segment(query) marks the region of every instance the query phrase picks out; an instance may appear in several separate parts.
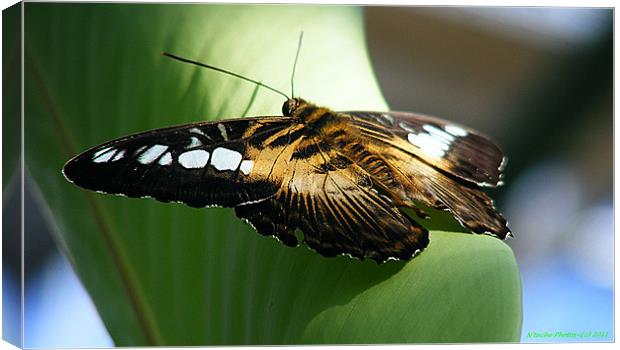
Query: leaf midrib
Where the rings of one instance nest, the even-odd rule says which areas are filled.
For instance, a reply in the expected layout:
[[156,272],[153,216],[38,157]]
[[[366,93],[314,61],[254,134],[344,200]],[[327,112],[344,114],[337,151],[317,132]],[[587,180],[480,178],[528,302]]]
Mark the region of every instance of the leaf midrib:
[[[135,315],[147,345],[154,346],[165,344],[152,311],[147,302],[139,282],[116,232],[106,218],[105,210],[89,191],[81,191],[84,195],[86,201],[105,243],[105,247],[117,271],[128,298],[128,302]],[[54,101],[29,48],[25,43],[25,57],[24,61],[35,90],[37,91],[43,102],[43,107],[52,123],[54,132],[57,136],[64,154],[67,159],[77,154],[76,148],[59,116],[55,101]]]

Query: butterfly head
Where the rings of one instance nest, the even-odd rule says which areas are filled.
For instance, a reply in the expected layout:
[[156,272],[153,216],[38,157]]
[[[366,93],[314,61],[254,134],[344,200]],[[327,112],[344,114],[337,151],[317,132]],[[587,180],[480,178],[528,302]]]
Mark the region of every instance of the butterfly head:
[[291,116],[295,113],[294,112],[300,109],[302,109],[306,106],[310,105],[308,102],[300,98],[291,98],[284,102],[284,103],[282,107],[282,112],[284,116]]

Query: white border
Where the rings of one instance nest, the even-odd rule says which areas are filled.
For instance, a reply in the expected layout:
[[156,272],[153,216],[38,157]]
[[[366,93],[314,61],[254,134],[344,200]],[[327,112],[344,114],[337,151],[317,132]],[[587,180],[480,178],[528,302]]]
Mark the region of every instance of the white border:
[[[394,6],[477,6],[502,7],[522,6],[535,7],[554,6],[590,8],[597,7],[603,7],[608,8],[616,6],[616,2],[607,0],[577,1],[548,0],[528,1],[496,1],[488,0],[466,1],[398,1],[392,0],[385,2],[363,0],[351,1],[334,1],[324,0],[302,1],[298,0],[278,1],[267,1],[247,0],[240,3],[260,3],[347,4]],[[594,349],[611,348],[616,346],[612,343],[590,343],[586,345],[579,343],[563,343],[561,344],[482,344],[460,345],[390,345],[389,349],[402,349],[406,348],[425,349],[430,348],[453,349],[457,348],[482,349],[513,349],[527,346],[527,349],[552,349],[556,348],[569,349],[581,349],[585,346]],[[24,110],[23,89],[23,84],[21,101],[22,107],[22,155],[21,166],[23,175],[24,165],[23,151],[24,145],[23,114]],[[615,66],[616,60],[614,59],[614,101],[618,101],[619,94],[615,87],[618,80],[618,75]],[[192,3],[203,3],[203,1],[172,1],[152,0],[150,1],[130,1],[135,3],[142,2],[156,2],[169,3],[173,2]],[[617,20],[614,13],[614,58],[620,39],[615,33]],[[0,0],[3,10],[16,3],[16,1],[6,0]],[[614,121],[614,155],[619,154],[619,149],[615,140],[617,125]],[[327,349],[344,349],[361,348],[360,346],[331,346]],[[1,340],[0,349],[17,349],[17,348]],[[378,349],[387,348],[387,346],[364,346],[363,349]],[[22,256],[22,315],[23,317],[23,254]],[[304,346],[296,348],[309,348],[313,349],[328,348],[321,346]],[[614,156],[614,175],[618,173],[618,165]],[[614,205],[614,219],[618,218],[619,209]],[[619,334],[618,324],[614,322],[615,337]],[[618,189],[614,182],[614,198],[618,198]],[[619,279],[615,278],[614,291],[615,298]],[[221,0],[217,3],[239,3],[238,1]],[[21,193],[22,197],[22,214],[23,212],[23,181],[22,183]],[[23,247],[23,229],[24,219],[22,215],[22,249]],[[278,349],[281,347],[261,347],[261,349]],[[23,80],[23,44],[22,46],[22,82]],[[618,105],[614,103],[614,116],[616,115]],[[22,7],[22,42],[23,40],[23,11]],[[1,132],[2,127],[0,122],[0,143],[2,140]],[[617,304],[614,302],[614,311],[618,311]],[[0,153],[0,172],[2,165],[2,157]],[[615,271],[618,271],[617,259],[615,263]],[[170,347],[161,347],[157,349],[174,349]],[[71,2],[94,2],[77,0]],[[96,1],[100,2],[122,2],[120,1]],[[0,296],[1,292],[2,282],[0,277]],[[0,100],[2,95],[2,87],[0,87]],[[2,320],[0,316],[0,330],[2,326]],[[214,346],[207,349],[220,349]],[[0,315],[2,311],[2,306],[0,302]],[[1,22],[0,18],[0,38],[1,36]],[[2,244],[0,239],[0,252]],[[0,46],[0,58],[2,53]]]

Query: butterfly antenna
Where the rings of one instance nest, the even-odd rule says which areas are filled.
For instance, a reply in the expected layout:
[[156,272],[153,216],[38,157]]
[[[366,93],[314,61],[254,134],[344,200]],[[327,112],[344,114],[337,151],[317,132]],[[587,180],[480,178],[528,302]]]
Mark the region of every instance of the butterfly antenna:
[[301,47],[303,38],[303,30],[300,34],[295,58],[291,77],[291,96],[294,97],[294,80],[296,68]]
[[230,71],[220,68],[203,63],[188,59],[180,57],[170,53],[166,52],[161,52],[162,56],[166,56],[179,61],[192,64],[201,67],[217,71],[249,82],[253,83],[257,85],[268,89],[285,97],[287,100],[290,99],[286,94],[276,89],[258,81],[251,79]]

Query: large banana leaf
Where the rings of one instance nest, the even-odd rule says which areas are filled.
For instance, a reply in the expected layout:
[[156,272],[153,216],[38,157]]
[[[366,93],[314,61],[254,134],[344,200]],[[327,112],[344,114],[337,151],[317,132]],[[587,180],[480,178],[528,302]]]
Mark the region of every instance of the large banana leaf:
[[20,75],[21,71],[21,46],[21,8],[18,4],[4,10],[2,14],[3,18],[3,30],[2,43],[3,55],[2,59],[3,87],[2,120],[2,160],[3,164],[2,175],[3,203],[12,191],[11,185],[18,187],[18,170],[20,157],[21,101],[20,95],[21,91]]
[[295,92],[311,101],[337,109],[387,109],[373,75],[365,47],[362,9],[355,7],[319,6],[261,6],[26,3],[26,143],[27,170],[35,181],[55,237],[90,294],[116,345],[168,344],[173,345],[240,344],[437,342],[518,341],[521,318],[520,281],[514,257],[507,245],[492,237],[433,230],[429,248],[410,262],[390,262],[382,265],[345,258],[324,258],[302,246],[292,250],[258,234],[235,217],[231,209],[193,209],[181,205],[88,193],[65,181],[60,171],[65,161],[86,148],[123,135],[159,127],[208,119],[259,115],[279,115],[282,97],[243,81],[167,59],[158,53],[164,50],[219,66],[264,82],[288,93],[298,34],[306,32],[296,76]]

